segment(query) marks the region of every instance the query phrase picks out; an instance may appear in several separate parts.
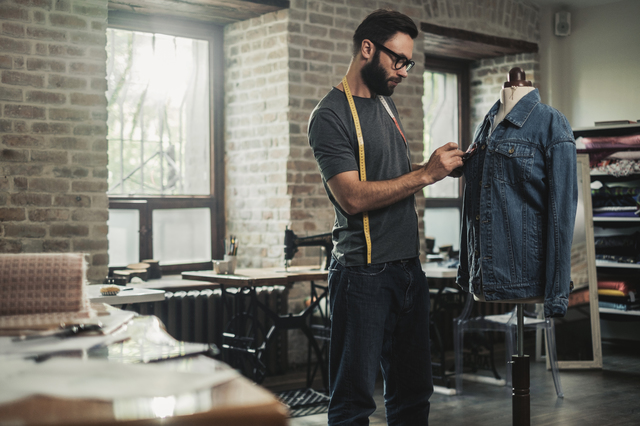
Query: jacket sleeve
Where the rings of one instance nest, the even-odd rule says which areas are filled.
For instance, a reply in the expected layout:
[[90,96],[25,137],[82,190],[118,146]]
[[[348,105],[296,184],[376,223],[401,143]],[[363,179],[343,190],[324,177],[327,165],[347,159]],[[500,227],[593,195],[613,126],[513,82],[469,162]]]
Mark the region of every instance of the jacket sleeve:
[[578,196],[576,147],[571,132],[567,140],[554,143],[548,148],[546,155],[548,185],[549,183],[546,264],[546,277],[544,311],[545,317],[562,317],[566,314],[570,289],[571,275],[571,251]]

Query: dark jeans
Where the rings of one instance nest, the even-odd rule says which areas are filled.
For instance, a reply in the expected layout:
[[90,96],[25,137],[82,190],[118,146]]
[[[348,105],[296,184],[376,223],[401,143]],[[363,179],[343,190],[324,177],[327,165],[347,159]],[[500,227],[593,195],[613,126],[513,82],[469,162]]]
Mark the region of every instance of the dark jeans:
[[403,425],[410,426],[427,425],[430,406],[429,399],[433,391],[429,337],[429,321],[430,301],[427,281],[418,259],[355,267],[344,267],[332,258],[328,279],[330,292],[331,318],[331,336],[329,370],[331,400],[329,406],[329,425],[369,425],[368,417],[376,410],[373,395],[377,373],[381,367],[385,384],[384,393],[387,421],[389,425]]

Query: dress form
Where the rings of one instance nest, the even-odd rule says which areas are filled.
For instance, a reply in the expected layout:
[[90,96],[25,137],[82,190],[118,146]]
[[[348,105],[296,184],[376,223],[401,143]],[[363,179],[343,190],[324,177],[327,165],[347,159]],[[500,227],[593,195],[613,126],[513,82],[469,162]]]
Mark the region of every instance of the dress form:
[[503,86],[500,93],[500,107],[494,119],[491,131],[492,133],[497,126],[521,99],[527,94],[535,89],[530,81],[525,80],[525,74],[523,70],[517,67],[510,70],[508,80]]
[[[508,81],[503,84],[500,95],[500,107],[494,119],[491,131],[492,133],[497,126],[523,97],[535,89],[530,81],[526,80],[525,72],[520,67],[513,67],[508,74]],[[518,299],[511,299],[491,301],[491,303],[544,303],[544,296]],[[486,302],[484,294],[474,294],[474,300]]]

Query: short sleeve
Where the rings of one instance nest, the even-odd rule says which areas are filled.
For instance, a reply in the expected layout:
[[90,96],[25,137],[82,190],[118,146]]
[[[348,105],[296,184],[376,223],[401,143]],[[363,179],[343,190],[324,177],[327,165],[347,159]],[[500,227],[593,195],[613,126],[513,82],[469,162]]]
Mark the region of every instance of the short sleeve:
[[338,117],[334,111],[328,108],[317,108],[312,114],[309,124],[308,136],[310,145],[313,150],[315,158],[319,166],[322,175],[325,181],[342,172],[358,170],[358,164],[355,149],[356,147],[343,121]]

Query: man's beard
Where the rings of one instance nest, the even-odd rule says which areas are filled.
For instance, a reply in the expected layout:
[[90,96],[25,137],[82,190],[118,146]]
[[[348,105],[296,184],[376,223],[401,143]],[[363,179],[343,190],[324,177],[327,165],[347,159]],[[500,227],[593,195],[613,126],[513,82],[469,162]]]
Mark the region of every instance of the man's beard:
[[388,83],[391,80],[396,81],[389,78],[385,70],[380,63],[380,51],[377,50],[372,61],[364,65],[361,70],[361,76],[364,82],[371,91],[376,94],[386,96],[390,96],[393,94],[395,87],[390,87]]

